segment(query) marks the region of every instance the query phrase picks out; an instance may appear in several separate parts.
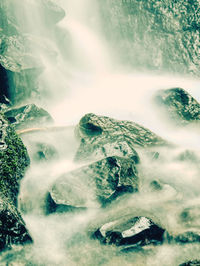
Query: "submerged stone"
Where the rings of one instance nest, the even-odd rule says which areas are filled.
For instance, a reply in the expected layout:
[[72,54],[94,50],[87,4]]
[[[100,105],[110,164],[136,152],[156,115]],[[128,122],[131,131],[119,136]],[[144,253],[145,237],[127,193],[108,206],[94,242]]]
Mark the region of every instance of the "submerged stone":
[[175,241],[181,244],[185,244],[192,243],[200,242],[200,233],[198,232],[188,231],[186,232],[185,232],[179,235],[174,238]]
[[44,143],[36,143],[35,147],[35,151],[33,155],[33,159],[36,161],[49,161],[58,158],[58,153],[55,147],[52,145]]
[[20,180],[21,180],[29,163],[29,157],[27,151],[20,138],[16,134],[14,130],[2,114],[0,114],[0,236],[0,249],[8,248],[13,244],[21,244],[26,243],[32,241],[30,236],[20,215],[17,209],[17,196],[18,196]]
[[24,129],[30,127],[38,126],[42,126],[47,125],[53,122],[53,120],[49,113],[45,110],[42,108],[37,107],[35,104],[30,104],[17,108],[7,110],[4,114],[10,122],[14,127],[16,129]]
[[93,237],[99,239],[101,243],[106,244],[113,244],[119,246],[125,245],[129,245],[142,246],[150,244],[158,244],[163,242],[164,238],[164,232],[166,231],[154,223],[151,219],[146,217],[141,216],[137,217],[130,218],[124,217],[120,219],[109,222],[100,227],[97,231],[94,232]]
[[180,214],[180,216],[179,218],[181,223],[182,223],[186,226],[192,227],[191,226],[197,227],[195,226],[200,226],[200,207],[199,205],[195,205],[195,206],[188,207],[183,210]]
[[58,178],[51,188],[50,193],[52,199],[57,205],[62,204],[76,207],[80,208],[85,207],[93,207],[97,200],[103,206],[109,203],[121,195],[125,193],[133,193],[138,191],[138,177],[136,168],[135,163],[132,159],[124,158],[113,156],[114,157],[109,157],[82,167],[67,174]]
[[199,122],[200,118],[200,104],[187,92],[181,88],[171,88],[173,89],[162,90],[157,94],[155,99],[158,104],[165,108],[165,110],[170,118],[175,120],[178,123],[180,123],[185,125],[192,122]]

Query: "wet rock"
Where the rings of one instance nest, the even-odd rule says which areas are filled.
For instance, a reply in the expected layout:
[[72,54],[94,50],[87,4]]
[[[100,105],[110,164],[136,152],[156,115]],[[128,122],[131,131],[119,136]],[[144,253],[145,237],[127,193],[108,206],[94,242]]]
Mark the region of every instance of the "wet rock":
[[48,112],[45,110],[36,106],[35,104],[30,104],[17,108],[11,109],[5,112],[4,114],[10,122],[11,122],[15,129],[24,129],[29,127],[38,126],[42,126],[47,125],[53,122],[53,120]]
[[93,207],[97,200],[103,207],[121,195],[125,193],[133,193],[138,191],[138,177],[136,168],[135,163],[132,159],[124,158],[113,156],[114,157],[109,157],[88,165],[84,166],[65,175],[57,179],[50,190],[50,194],[53,201],[57,204],[63,204],[76,207]]
[[191,243],[200,242],[200,233],[198,232],[188,231],[186,232],[185,232],[179,235],[174,238],[175,241],[181,244],[186,244]]
[[52,198],[50,193],[48,193],[46,199],[45,206],[46,204],[45,208],[45,212],[47,215],[53,213],[59,213],[72,212],[83,211],[87,209],[86,207],[75,207],[70,205],[62,204],[57,204]]
[[200,260],[193,260],[189,261],[179,265],[180,266],[200,266]]
[[113,119],[108,117],[103,116],[99,116],[90,113],[85,115],[80,121],[77,127],[76,131],[77,135],[81,138],[81,143],[76,155],[75,160],[95,160],[109,156],[118,156],[132,158],[137,164],[139,161],[139,157],[135,149],[136,148],[141,147],[158,146],[167,145],[167,142],[149,130],[133,122],[127,121],[121,121]]
[[158,180],[153,180],[150,184],[150,188],[154,191],[161,191],[163,188],[163,184]]
[[120,61],[128,63],[134,68],[141,72],[147,69],[154,72],[175,73],[200,76],[199,46],[200,44],[199,34],[200,24],[200,4],[198,0],[173,1],[167,0],[160,1],[156,0],[149,1],[143,0],[105,0],[106,4],[101,6],[104,26],[104,30],[109,40],[116,48],[112,51],[115,57],[120,55]]
[[81,143],[76,154],[75,159],[77,161],[87,161],[98,160],[111,156],[116,156],[129,158],[134,160],[136,164],[140,161],[138,154],[134,148],[134,142],[133,142],[129,139],[123,136],[119,136],[117,137],[104,138],[98,137],[94,142],[94,143],[89,144],[82,139]]
[[139,217],[128,218],[126,217],[113,221],[107,223],[100,227],[94,234],[93,237],[99,239],[101,243],[106,244],[113,244],[118,246],[125,245],[129,245],[142,246],[150,244],[158,244],[163,242],[165,230],[157,225],[150,219],[146,217],[139,216]]
[[161,106],[165,108],[166,111],[170,118],[175,120],[177,123],[185,125],[191,122],[199,122],[200,118],[200,105],[191,95],[181,88],[171,88],[173,89],[161,90],[156,96],[156,102],[160,104]]
[[47,161],[52,160],[56,158],[58,158],[58,153],[56,149],[53,145],[42,143],[37,143],[35,148],[36,150],[33,155],[33,159],[36,161]]
[[8,248],[13,244],[21,244],[26,243],[32,241],[30,236],[20,215],[17,209],[17,196],[18,196],[20,180],[21,180],[24,174],[25,170],[29,164],[29,157],[27,151],[20,138],[16,134],[14,130],[10,127],[8,122],[1,113],[0,115],[0,236],[0,249]]
[[129,121],[122,121],[114,119],[104,116],[98,116],[94,114],[90,113],[85,115],[80,121],[78,126],[77,131],[80,137],[85,140],[85,142],[89,143],[94,144],[98,137],[111,139],[115,137],[116,138],[120,136],[124,136],[124,137],[129,139],[132,144],[133,142],[136,147],[158,146],[167,145],[166,141],[161,138],[154,133],[136,123]]

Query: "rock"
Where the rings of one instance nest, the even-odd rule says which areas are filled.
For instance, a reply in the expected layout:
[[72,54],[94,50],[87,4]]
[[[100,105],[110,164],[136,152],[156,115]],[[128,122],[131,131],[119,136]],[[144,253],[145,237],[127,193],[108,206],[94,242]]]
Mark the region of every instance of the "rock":
[[185,150],[185,151],[179,154],[177,158],[178,160],[191,163],[198,163],[200,162],[200,158],[198,156],[194,151],[190,150]]
[[195,205],[195,206],[188,207],[183,210],[180,214],[180,218],[179,218],[181,223],[185,224],[186,226],[193,227],[200,226],[200,207],[199,205]]
[[162,191],[163,189],[163,184],[158,180],[153,180],[150,184],[150,188],[154,191]]
[[180,266],[195,266],[193,265],[197,266],[200,266],[200,260],[192,260],[190,261],[189,261],[179,265]]
[[135,147],[141,147],[158,146],[167,145],[167,142],[149,130],[133,122],[127,121],[121,121],[117,120],[104,116],[99,116],[90,113],[85,115],[80,121],[78,126],[76,130],[77,134],[81,139],[81,143],[75,158],[78,160],[84,160],[93,158],[93,160],[101,158],[108,156],[121,156],[125,157],[132,158],[137,162],[139,162],[139,158],[136,151],[135,152]]
[[148,0],[104,0],[105,4],[101,6],[100,10],[102,14],[104,26],[103,28],[107,37],[115,49],[111,50],[114,58],[119,58],[120,62],[128,64],[139,71],[145,71],[150,70],[154,73],[178,73],[182,75],[191,75],[200,76],[200,70],[199,50],[200,42],[199,34],[200,24],[200,4],[198,0],[173,1],[167,0],[160,1],[156,0],[146,1]]
[[45,205],[46,204],[45,212],[47,215],[55,212],[58,213],[72,212],[77,211],[75,212],[79,211],[82,211],[88,209],[84,207],[75,207],[70,205],[62,204],[57,204],[52,198],[50,193],[47,194]]
[[155,99],[158,104],[164,107],[166,111],[170,118],[175,120],[178,123],[185,125],[192,122],[199,122],[200,118],[200,105],[191,95],[181,88],[171,88],[173,89],[162,90],[158,92]]
[[184,244],[199,242],[200,242],[200,236],[199,232],[198,232],[189,231],[185,232],[175,237],[174,240],[179,243]]
[[138,178],[137,171],[135,167],[135,163],[132,159],[124,158],[113,156],[114,157],[109,157],[93,163],[82,167],[67,174],[58,178],[51,188],[50,193],[52,199],[57,205],[62,204],[80,208],[85,207],[90,207],[94,206],[94,202],[98,201],[102,206],[106,205],[121,195],[125,193],[133,193],[138,191]]
[[52,160],[58,158],[58,153],[55,147],[52,145],[44,143],[36,143],[36,147],[35,148],[36,150],[34,154],[33,155],[33,159],[36,161],[47,161]]
[[116,156],[128,158],[132,159],[136,162],[134,163],[139,163],[140,160],[138,154],[134,148],[134,144],[131,140],[127,138],[122,135],[123,136],[112,137],[108,138],[102,137],[104,138],[98,137],[94,142],[94,143],[89,144],[82,139],[82,140],[75,157],[75,161],[90,161],[99,160],[108,157],[112,156]]
[[16,134],[12,127],[10,127],[8,122],[1,113],[0,116],[0,236],[0,250],[10,247],[13,244],[22,244],[27,243],[32,241],[32,240],[19,213],[17,209],[17,198],[19,190],[19,184],[24,174],[25,170],[29,164],[29,157],[27,151],[20,138]]
[[124,217],[120,219],[109,222],[100,227],[93,235],[95,238],[99,239],[101,243],[106,244],[113,244],[118,246],[125,245],[129,245],[142,246],[150,244],[158,244],[163,242],[164,238],[164,232],[166,231],[157,225],[150,219],[146,217],[138,216],[140,217]]
[[11,109],[5,112],[4,114],[10,122],[11,122],[15,129],[24,129],[29,127],[38,126],[42,126],[47,125],[53,122],[53,120],[49,114],[48,112],[43,109],[38,107],[34,104],[30,104],[17,108]]
[[11,96],[9,95],[8,82],[7,74],[5,69],[0,65],[0,103],[5,103],[5,97],[9,98],[7,97]]

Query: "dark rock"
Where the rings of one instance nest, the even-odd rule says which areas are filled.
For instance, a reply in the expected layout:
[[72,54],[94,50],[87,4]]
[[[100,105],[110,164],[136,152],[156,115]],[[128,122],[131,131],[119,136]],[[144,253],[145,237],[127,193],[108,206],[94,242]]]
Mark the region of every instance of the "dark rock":
[[150,187],[151,187],[153,191],[161,191],[163,189],[163,185],[160,181],[156,180],[154,180],[150,183]]
[[196,232],[189,231],[185,232],[175,237],[174,240],[179,243],[184,244],[199,242],[200,242],[200,234],[197,232]]
[[38,126],[42,126],[47,125],[52,122],[53,122],[53,120],[49,114],[48,112],[43,109],[38,107],[34,104],[29,104],[18,108],[7,110],[4,114],[10,122],[11,122],[15,129],[19,129],[23,128],[24,129],[29,127]]
[[76,130],[77,134],[81,139],[81,143],[76,155],[75,160],[95,160],[103,158],[110,156],[117,156],[131,158],[137,163],[139,162],[139,157],[134,148],[140,147],[157,146],[167,145],[167,142],[149,130],[133,122],[127,121],[121,121],[113,119],[108,117],[102,116],[98,116],[94,114],[86,114],[80,121],[78,126]]
[[185,124],[185,125],[191,122],[199,122],[200,118],[200,104],[188,93],[184,90],[180,88],[171,88],[173,89],[161,90],[156,96],[156,102],[158,103],[165,108],[166,111],[170,118],[175,120],[178,123]]
[[146,217],[137,217],[131,218],[124,217],[114,221],[109,222],[105,224],[96,231],[93,236],[98,239],[104,244],[114,244],[118,246],[125,245],[129,245],[142,246],[150,244],[158,244],[163,242],[164,238],[164,234],[165,230],[158,226],[153,221]]
[[133,193],[138,191],[138,180],[137,171],[135,167],[135,162],[130,159],[118,157],[112,156],[114,157],[109,157],[88,165],[84,166],[65,175],[56,180],[51,189],[50,194],[53,201],[57,204],[63,204],[76,207],[92,207],[97,199],[103,206],[109,203],[115,199],[119,196],[125,193]]
[[3,68],[0,64],[0,103],[5,103],[5,97],[8,98],[9,98],[10,94],[9,96],[9,93],[8,79],[7,74],[5,68]]
[[14,130],[9,125],[7,121],[1,113],[0,115],[0,236],[0,249],[8,248],[13,244],[20,244],[27,243],[32,241],[30,236],[20,215],[16,207],[17,205],[17,198],[19,190],[19,184],[24,174],[26,168],[29,164],[29,157],[27,151],[20,138],[16,134]]
[[190,261],[189,261],[179,265],[180,266],[195,266],[193,265],[197,266],[200,266],[200,260],[192,260]]

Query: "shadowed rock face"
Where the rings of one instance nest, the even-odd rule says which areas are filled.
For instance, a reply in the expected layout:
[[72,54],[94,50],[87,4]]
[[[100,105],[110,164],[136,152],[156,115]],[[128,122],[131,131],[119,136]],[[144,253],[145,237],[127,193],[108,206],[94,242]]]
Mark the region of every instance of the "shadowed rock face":
[[17,205],[17,196],[18,196],[20,180],[21,180],[24,174],[25,170],[29,164],[29,157],[27,151],[20,138],[16,134],[14,130],[9,126],[8,122],[0,112],[0,237],[0,250],[10,247],[13,244],[21,244],[33,241],[32,240],[18,211],[16,207]]
[[88,165],[82,167],[74,171],[70,172],[63,176],[57,179],[53,185],[50,191],[50,195],[52,199],[57,205],[62,204],[79,208],[90,207],[97,201],[103,206],[109,203],[121,195],[125,193],[133,193],[138,191],[138,179],[137,172],[134,161],[130,159],[118,157],[109,157]]
[[181,88],[174,88],[170,89],[164,90],[158,92],[155,98],[156,103],[160,104],[158,105],[162,107],[163,107],[167,114],[170,118],[175,120],[178,124],[184,124],[184,125],[188,124],[192,122],[199,122],[200,120],[200,105],[191,95]]
[[113,244],[119,246],[126,245],[130,245],[143,246],[152,243],[157,244],[163,242],[164,234],[165,230],[158,226],[153,221],[146,217],[137,217],[129,218],[125,217],[123,218],[109,222],[100,227],[94,234],[93,236],[98,239],[105,244]]

